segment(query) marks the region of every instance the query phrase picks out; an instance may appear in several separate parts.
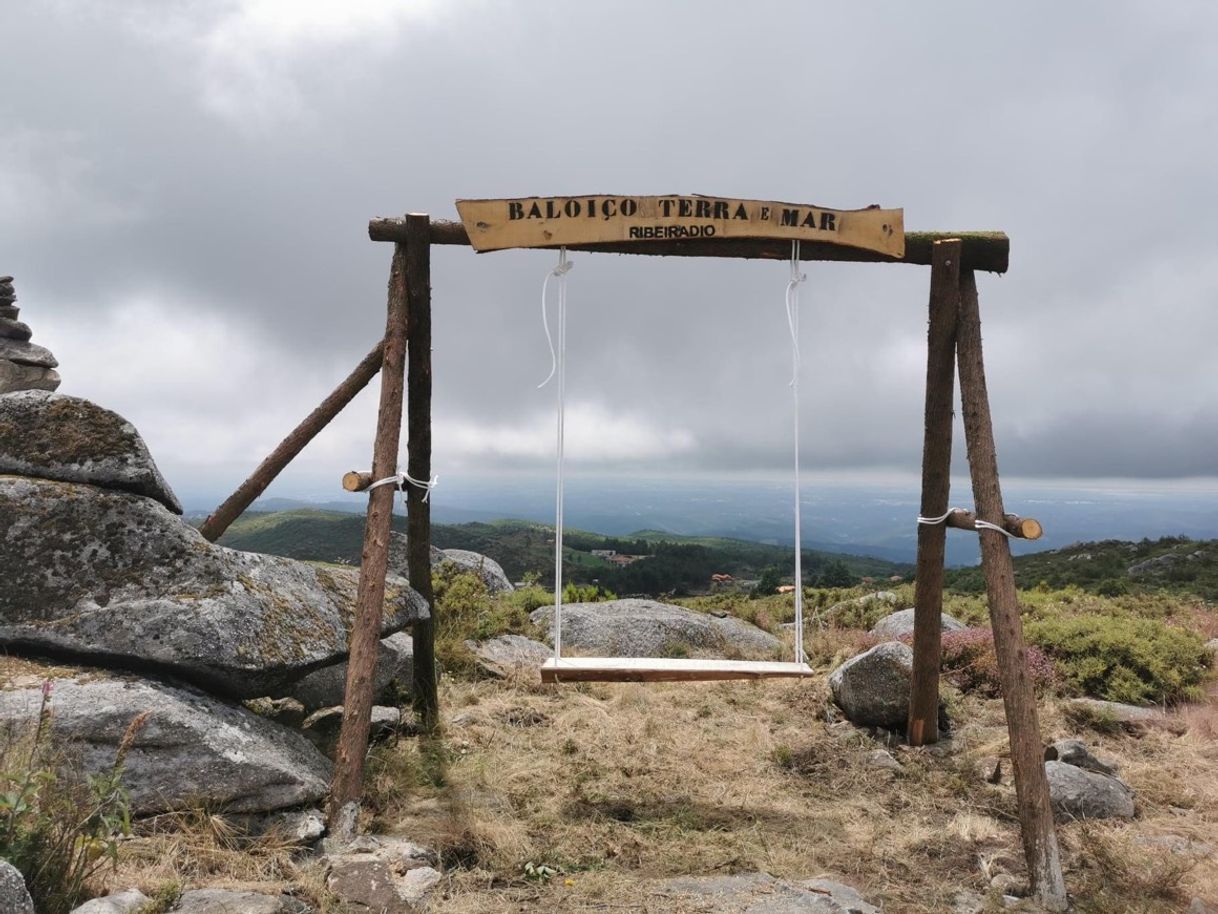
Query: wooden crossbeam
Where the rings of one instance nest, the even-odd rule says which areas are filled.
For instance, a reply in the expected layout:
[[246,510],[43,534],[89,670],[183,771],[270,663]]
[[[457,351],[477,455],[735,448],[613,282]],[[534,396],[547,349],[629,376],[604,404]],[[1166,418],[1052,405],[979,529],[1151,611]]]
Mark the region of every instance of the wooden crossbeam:
[[[1003,274],[1008,270],[1010,241],[1005,232],[905,232],[905,257],[896,258],[875,252],[826,243],[802,242],[800,248],[801,259],[807,261],[899,263],[930,265],[934,241],[960,239],[962,243],[962,267]],[[640,241],[606,244],[571,245],[568,250],[595,252],[671,256],[787,260],[791,254],[791,241],[776,239],[692,239],[688,240]],[[469,246],[470,240],[463,223],[447,220],[431,220],[430,244]],[[405,220],[399,217],[381,217],[370,220],[368,230],[371,241],[404,242],[406,234]]]

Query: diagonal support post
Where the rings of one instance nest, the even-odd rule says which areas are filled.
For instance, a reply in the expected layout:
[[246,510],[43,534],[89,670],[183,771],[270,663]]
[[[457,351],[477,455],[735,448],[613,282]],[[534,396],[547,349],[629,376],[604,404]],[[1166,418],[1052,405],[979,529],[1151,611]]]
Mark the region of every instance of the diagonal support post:
[[[996,530],[979,530],[982,563],[1007,722],[1021,831],[1033,899],[1048,911],[1065,911],[1069,908],[1049,793],[1035,695],[1027,669],[1026,652],[1008,538]],[[1004,513],[983,359],[980,316],[976,283],[972,269],[961,272],[957,346],[964,424],[977,518],[1001,525]]]

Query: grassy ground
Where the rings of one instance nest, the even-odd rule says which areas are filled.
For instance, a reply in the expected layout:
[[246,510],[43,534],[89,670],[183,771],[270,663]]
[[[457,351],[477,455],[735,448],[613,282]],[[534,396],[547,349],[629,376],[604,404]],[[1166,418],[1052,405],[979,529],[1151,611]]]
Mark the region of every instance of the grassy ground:
[[[430,742],[407,739],[375,749],[368,778],[367,828],[434,846],[443,857],[445,876],[430,909],[439,914],[498,911],[686,911],[655,882],[668,876],[765,872],[793,880],[828,875],[852,885],[890,914],[949,911],[951,895],[962,888],[985,896],[997,874],[1024,875],[1009,764],[997,785],[979,774],[981,760],[1008,753],[1002,701],[946,689],[955,731],[940,747],[910,749],[852,727],[833,710],[825,680],[665,685],[541,686],[531,674],[507,681],[442,678],[443,737]],[[1049,694],[1040,705],[1044,739],[1082,737],[1098,754],[1120,762],[1121,775],[1137,792],[1138,818],[1127,822],[1067,823],[1059,829],[1070,888],[1081,914],[1185,912],[1192,897],[1218,901],[1218,872],[1214,852],[1180,854],[1145,840],[1167,835],[1218,847],[1218,703],[1214,698],[1174,709],[1164,723],[1132,733],[1097,721],[1097,730],[1067,716],[1065,701]],[[234,835],[222,817],[201,812],[143,823],[124,849],[112,886],[140,885],[147,892],[179,884],[289,889],[329,909],[316,864],[294,857],[273,839],[250,843]],[[860,628],[828,627],[808,644],[814,663],[822,673],[866,643]],[[1193,600],[1145,607],[1148,613],[1212,635],[1214,614]],[[1028,596],[1029,612],[1127,610],[1061,592]],[[704,609],[729,609],[776,628],[788,615],[781,599],[719,602]],[[486,627],[476,594],[457,589],[464,607],[441,637],[456,644],[465,625]],[[981,599],[964,597],[950,601],[948,610],[974,622],[985,613]],[[895,772],[867,765],[867,755],[886,747],[903,766]],[[494,617],[518,626],[525,608],[504,602]]]

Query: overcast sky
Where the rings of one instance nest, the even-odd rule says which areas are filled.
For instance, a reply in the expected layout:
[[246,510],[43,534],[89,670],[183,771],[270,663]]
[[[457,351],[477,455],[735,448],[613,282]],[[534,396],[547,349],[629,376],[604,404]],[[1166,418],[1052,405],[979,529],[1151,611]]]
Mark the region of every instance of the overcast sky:
[[[455,198],[604,193],[697,193],[828,205],[904,207],[909,230],[1003,229],[1012,236],[1011,273],[979,278],[1000,467],[1011,476],[1175,478],[1218,475],[1218,260],[1210,218],[1218,209],[1218,5],[1200,2],[1150,3],[533,3],[288,0],[6,0],[0,12],[0,273],[14,273],[23,317],[62,363],[63,392],[89,397],[136,422],[172,484],[182,492],[227,492],[354,366],[382,333],[390,246],[367,240],[368,218],[417,210],[455,219]],[[576,254],[569,290],[569,454],[577,472],[781,472],[792,435],[784,264]],[[435,469],[442,477],[551,471],[554,411],[553,389],[535,389],[550,367],[537,301],[553,252],[434,250]],[[803,459],[809,472],[880,477],[915,472],[920,462],[928,269],[913,266],[808,264],[803,297]],[[371,459],[376,383],[286,473],[278,494],[314,493]]]

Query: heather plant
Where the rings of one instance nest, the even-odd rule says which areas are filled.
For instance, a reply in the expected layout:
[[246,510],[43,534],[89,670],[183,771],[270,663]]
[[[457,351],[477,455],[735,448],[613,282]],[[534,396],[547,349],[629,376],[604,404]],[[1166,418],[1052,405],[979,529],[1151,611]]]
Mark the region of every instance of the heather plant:
[[9,860],[23,875],[37,911],[47,914],[66,914],[81,901],[90,880],[108,866],[117,864],[118,838],[130,833],[129,797],[121,781],[125,762],[135,737],[147,719],[147,712],[135,716],[119,743],[113,765],[105,771],[83,777],[71,771],[69,752],[50,739],[53,716],[52,683],[48,679],[43,686],[38,716],[32,734],[9,730],[0,748],[0,857]]
[[[954,684],[966,692],[976,692],[987,697],[998,697],[1001,693],[1001,680],[992,631],[987,628],[976,627],[947,632],[942,634],[942,666],[945,676]],[[1053,661],[1035,646],[1028,646],[1025,656],[1028,673],[1034,688],[1038,691],[1051,687],[1057,678]]]

